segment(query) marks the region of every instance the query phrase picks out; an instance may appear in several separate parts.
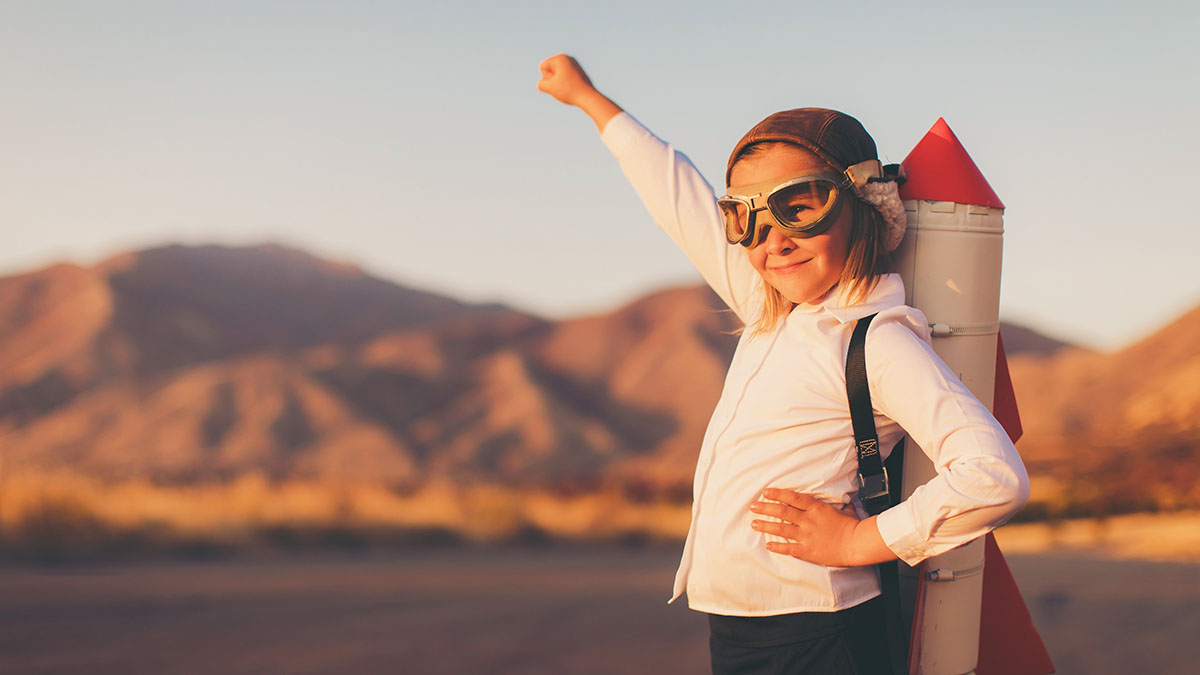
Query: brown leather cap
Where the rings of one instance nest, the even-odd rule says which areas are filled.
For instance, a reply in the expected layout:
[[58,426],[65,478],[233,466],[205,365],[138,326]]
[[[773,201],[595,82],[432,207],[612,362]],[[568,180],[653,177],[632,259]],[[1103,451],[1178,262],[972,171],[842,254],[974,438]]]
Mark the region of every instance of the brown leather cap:
[[820,108],[803,108],[775,113],[762,121],[745,134],[735,147],[729,158],[725,180],[728,188],[730,174],[735,160],[745,147],[761,142],[786,142],[795,144],[809,150],[840,172],[857,163],[878,158],[874,141],[858,120],[841,112]]

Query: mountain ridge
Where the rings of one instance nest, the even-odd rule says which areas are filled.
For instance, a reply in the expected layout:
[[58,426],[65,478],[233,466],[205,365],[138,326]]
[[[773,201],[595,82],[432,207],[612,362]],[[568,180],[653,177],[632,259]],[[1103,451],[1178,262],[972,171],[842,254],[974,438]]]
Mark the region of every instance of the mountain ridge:
[[[299,479],[378,483],[407,489],[431,480],[534,486],[638,485],[651,492],[686,493],[708,416],[716,402],[740,326],[709,289],[698,286],[659,290],[607,312],[555,321],[494,304],[473,305],[372,277],[358,268],[282,246],[231,247],[174,245],[113,256],[91,267],[60,264],[0,279],[0,456],[7,471],[74,470],[111,481],[138,477],[169,485],[227,481],[252,472],[276,481]],[[1011,323],[1002,326],[1026,433],[1020,445],[1030,464],[1062,478],[1065,439],[1103,440],[1102,451],[1087,461],[1108,467],[1137,437],[1157,439],[1148,456],[1198,439],[1200,363],[1190,347],[1200,336],[1199,307],[1133,345],[1109,354],[1089,351]]]

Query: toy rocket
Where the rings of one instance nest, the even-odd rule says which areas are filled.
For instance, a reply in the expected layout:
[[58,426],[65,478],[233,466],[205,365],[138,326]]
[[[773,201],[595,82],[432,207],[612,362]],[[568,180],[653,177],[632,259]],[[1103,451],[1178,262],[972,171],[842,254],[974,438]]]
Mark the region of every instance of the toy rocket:
[[[998,330],[1004,206],[944,120],[940,118],[902,163],[908,181],[899,189],[908,217],[907,235],[895,254],[896,268],[904,280],[907,304],[923,311],[931,326],[934,350],[981,402],[990,408],[1015,442],[1021,428]],[[906,618],[912,616],[909,672],[929,675],[1018,673],[1028,675],[1053,672],[1053,666],[991,534],[928,560],[916,569],[901,565],[901,586]],[[903,470],[903,497],[937,474],[930,460],[908,438]]]

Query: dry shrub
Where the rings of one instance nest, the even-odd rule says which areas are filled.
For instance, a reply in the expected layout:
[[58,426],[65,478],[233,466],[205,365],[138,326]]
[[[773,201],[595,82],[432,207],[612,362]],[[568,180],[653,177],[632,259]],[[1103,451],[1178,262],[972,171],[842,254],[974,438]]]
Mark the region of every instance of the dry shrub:
[[262,475],[248,474],[228,483],[192,485],[157,485],[141,479],[107,484],[69,473],[41,474],[8,474],[0,484],[0,531],[7,551],[44,557],[159,550],[195,555],[258,547],[362,549],[377,546],[457,543],[461,541],[536,544],[555,540],[624,542],[680,539],[686,532],[690,510],[686,504],[652,501],[630,502],[618,487],[597,487],[594,491],[563,494],[550,490],[522,490],[486,484],[463,485],[434,481],[414,490],[394,491],[380,486],[291,481],[272,483]]
[[1183,511],[1171,513],[1118,515],[1105,518],[1090,518],[1007,525],[996,532],[998,542],[1004,553],[1032,553],[1061,552],[1080,553],[1100,557],[1192,562],[1200,562],[1200,511]]

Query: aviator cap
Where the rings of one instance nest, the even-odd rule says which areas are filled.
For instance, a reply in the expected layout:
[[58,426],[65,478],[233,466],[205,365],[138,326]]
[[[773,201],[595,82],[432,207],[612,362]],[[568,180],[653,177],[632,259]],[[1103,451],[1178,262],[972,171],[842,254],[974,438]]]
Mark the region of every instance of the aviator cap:
[[812,152],[840,173],[849,167],[864,161],[878,159],[875,142],[858,120],[841,112],[822,108],[802,108],[779,112],[769,116],[748,131],[736,145],[727,163],[726,184],[728,188],[730,173],[739,154],[748,146],[764,142],[784,142],[796,144]]

